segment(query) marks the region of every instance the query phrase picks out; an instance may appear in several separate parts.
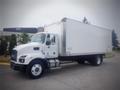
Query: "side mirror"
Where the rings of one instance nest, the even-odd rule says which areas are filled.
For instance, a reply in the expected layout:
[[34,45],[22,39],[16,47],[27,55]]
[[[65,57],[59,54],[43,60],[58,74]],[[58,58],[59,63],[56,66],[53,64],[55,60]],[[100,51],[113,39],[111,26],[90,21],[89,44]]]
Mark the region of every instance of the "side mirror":
[[51,41],[46,41],[46,45],[50,45],[51,43]]

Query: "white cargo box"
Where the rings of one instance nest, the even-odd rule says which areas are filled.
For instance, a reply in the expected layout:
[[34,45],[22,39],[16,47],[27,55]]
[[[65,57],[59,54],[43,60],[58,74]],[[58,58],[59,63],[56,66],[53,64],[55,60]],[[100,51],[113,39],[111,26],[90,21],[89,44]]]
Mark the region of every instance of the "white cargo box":
[[53,33],[58,35],[59,39],[59,55],[62,56],[71,56],[82,55],[99,54],[103,54],[107,52],[111,52],[112,50],[112,42],[111,38],[112,38],[111,34],[112,30],[107,29],[96,26],[95,25],[85,24],[75,20],[70,19],[66,19],[66,18],[64,19],[60,22],[49,25],[45,27],[45,32]]

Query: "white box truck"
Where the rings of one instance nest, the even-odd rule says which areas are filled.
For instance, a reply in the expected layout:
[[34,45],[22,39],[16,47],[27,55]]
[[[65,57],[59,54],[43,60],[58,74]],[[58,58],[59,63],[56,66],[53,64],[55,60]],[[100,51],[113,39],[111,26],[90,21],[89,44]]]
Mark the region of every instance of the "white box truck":
[[54,23],[44,27],[44,32],[40,32],[36,34],[31,38],[31,42],[29,42],[29,43],[17,46],[13,49],[11,56],[11,65],[12,69],[22,71],[26,71],[28,75],[32,78],[39,78],[43,73],[46,69],[51,69],[61,67],[61,63],[62,64],[66,61],[75,61],[81,64],[85,63],[86,60],[90,64],[98,66],[102,64],[103,60],[103,55],[105,55],[105,53],[113,51],[112,50],[112,46],[111,33],[112,31],[107,29],[96,26],[95,25],[85,24],[79,21],[78,21],[71,19],[65,18],[60,21],[61,22]]

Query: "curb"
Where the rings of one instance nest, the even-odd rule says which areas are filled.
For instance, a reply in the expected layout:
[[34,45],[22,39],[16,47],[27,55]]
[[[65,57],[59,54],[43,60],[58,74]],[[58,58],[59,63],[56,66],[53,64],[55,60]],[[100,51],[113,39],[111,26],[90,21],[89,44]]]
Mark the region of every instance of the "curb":
[[10,63],[6,62],[0,62],[0,65],[10,65]]

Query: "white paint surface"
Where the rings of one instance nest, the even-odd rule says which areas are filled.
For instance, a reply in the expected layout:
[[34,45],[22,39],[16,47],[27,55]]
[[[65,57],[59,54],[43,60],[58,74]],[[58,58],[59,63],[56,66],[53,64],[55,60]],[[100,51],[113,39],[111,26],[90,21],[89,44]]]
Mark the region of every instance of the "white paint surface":
[[61,22],[55,23],[51,25],[45,27],[45,32],[47,32],[57,34],[57,35],[59,38],[59,55],[63,56],[68,55],[72,55],[70,56],[76,55],[99,54],[103,54],[109,52],[113,51],[112,50],[112,42],[111,37],[112,33],[111,30],[107,29],[106,29],[92,25],[84,24],[78,21],[77,21],[70,19],[66,19],[66,22]]

